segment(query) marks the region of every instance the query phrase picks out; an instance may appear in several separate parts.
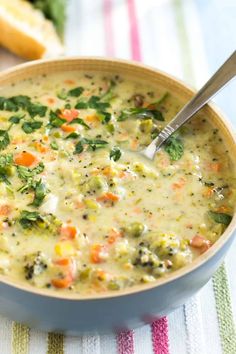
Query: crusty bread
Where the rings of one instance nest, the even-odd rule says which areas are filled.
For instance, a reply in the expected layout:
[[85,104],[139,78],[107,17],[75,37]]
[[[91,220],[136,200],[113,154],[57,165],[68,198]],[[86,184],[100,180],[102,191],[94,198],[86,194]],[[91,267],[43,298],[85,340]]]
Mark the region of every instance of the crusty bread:
[[63,53],[63,46],[56,32],[52,23],[44,18],[43,14],[38,10],[34,9],[31,4],[23,0],[0,0],[0,44],[16,54],[27,59],[39,59],[45,57],[54,57]]

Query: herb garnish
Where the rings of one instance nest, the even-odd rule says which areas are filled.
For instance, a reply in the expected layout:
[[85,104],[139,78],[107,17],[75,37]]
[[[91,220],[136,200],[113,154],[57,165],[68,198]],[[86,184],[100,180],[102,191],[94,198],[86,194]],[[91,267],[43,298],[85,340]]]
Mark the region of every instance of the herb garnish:
[[177,136],[175,135],[173,135],[166,141],[165,146],[165,151],[169,154],[170,158],[172,161],[176,161],[180,159],[182,156],[184,152],[184,148],[182,140]]
[[27,134],[29,134],[41,128],[41,127],[43,123],[39,121],[27,121],[29,122],[24,122],[22,125],[22,130]]
[[24,210],[20,213],[19,222],[24,229],[29,229],[37,225],[37,222],[43,221],[43,217],[39,214],[40,213],[35,211],[33,212],[25,210]]
[[74,154],[77,154],[81,153],[84,149],[84,145],[88,145],[91,150],[95,151],[96,149],[103,148],[109,143],[103,140],[97,139],[91,139],[83,138],[76,144]]
[[9,173],[9,168],[12,166],[13,162],[13,155],[11,154],[7,154],[5,155],[0,155],[0,181],[4,182],[9,185],[10,183],[7,177]]
[[23,166],[17,166],[17,169],[18,177],[23,180],[28,180],[28,178],[31,178],[37,175],[38,174],[42,173],[44,169],[44,165],[41,161],[36,167],[31,169],[27,167]]
[[224,213],[215,212],[213,211],[209,211],[208,213],[212,220],[213,219],[216,223],[220,223],[223,224],[227,226],[229,225],[232,219],[232,216],[228,214]]
[[85,109],[89,108],[88,105],[88,103],[84,101],[81,101],[79,102],[75,105],[76,110],[77,109]]
[[83,93],[84,89],[83,87],[77,87],[73,89],[71,89],[68,93],[68,95],[72,97],[78,97]]
[[91,96],[88,101],[88,107],[91,108],[98,110],[100,112],[110,107],[110,104],[107,102],[102,102],[100,97],[98,96]]
[[6,148],[9,144],[10,142],[10,138],[7,130],[0,130],[0,150],[2,150]]
[[100,98],[102,101],[108,102],[115,97],[113,90],[113,88],[114,88],[116,84],[115,81],[111,80],[110,79],[110,83],[109,86],[107,90]]
[[18,124],[21,120],[22,119],[26,116],[24,115],[14,115],[9,118],[9,122],[11,122],[13,124]]
[[66,119],[61,118],[56,114],[60,112],[59,111],[53,112],[55,111],[50,111],[50,116],[49,120],[48,127],[55,128],[57,128],[64,124],[66,121]]
[[67,140],[68,139],[75,139],[79,137],[81,135],[76,132],[73,132],[71,133],[68,135],[67,135],[65,139]]
[[27,108],[28,113],[30,114],[31,118],[33,118],[38,115],[41,117],[44,117],[46,113],[47,109],[47,107],[39,104],[33,104],[31,103]]
[[113,147],[111,151],[110,152],[110,159],[113,159],[114,161],[118,161],[120,158],[122,154],[120,148],[118,147]]
[[42,203],[48,191],[48,190],[45,183],[41,183],[43,182],[40,180],[36,182],[33,189],[35,193],[33,202],[30,205],[32,206],[39,207]]
[[87,129],[90,129],[90,127],[85,123],[83,119],[79,118],[77,118],[73,119],[69,124],[71,125],[72,124],[79,124],[83,126]]
[[144,108],[140,107],[142,108],[131,108],[123,110],[117,120],[119,121],[123,121],[131,117],[142,118],[151,118],[160,121],[164,121],[164,118],[162,112],[154,108]]
[[40,104],[36,104],[32,103],[30,98],[27,96],[21,95],[17,95],[19,96],[14,96],[9,98],[1,97],[0,98],[0,108],[1,110],[12,111],[16,112],[20,109],[22,109],[28,112],[31,117],[32,118],[33,118],[37,115],[41,116],[39,117],[44,117],[46,113],[47,109],[47,107]]

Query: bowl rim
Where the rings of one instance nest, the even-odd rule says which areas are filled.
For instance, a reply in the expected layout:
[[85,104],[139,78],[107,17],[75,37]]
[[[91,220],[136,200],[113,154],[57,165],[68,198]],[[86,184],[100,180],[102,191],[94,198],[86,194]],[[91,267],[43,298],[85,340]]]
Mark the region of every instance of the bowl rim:
[[[84,295],[54,291],[53,293],[50,289],[45,289],[37,288],[32,285],[23,283],[23,282],[12,279],[6,275],[0,275],[0,282],[17,290],[26,292],[32,295],[35,295],[50,298],[60,299],[66,301],[82,301],[110,299],[123,297],[150,291],[170,283],[190,274],[198,268],[202,266],[208,261],[213,258],[233,235],[236,228],[236,209],[231,222],[222,235],[208,251],[200,255],[189,264],[171,273],[148,284],[140,284],[120,290],[112,292],[108,292]],[[0,85],[5,76],[26,70],[37,66],[63,62],[68,61],[68,62],[93,61],[107,63],[122,64],[125,66],[135,67],[146,71],[153,72],[154,75],[158,75],[167,79],[173,83],[178,85],[183,91],[189,95],[193,95],[197,92],[190,85],[170,74],[166,73],[166,72],[138,62],[129,60],[114,58],[110,58],[99,56],[67,56],[69,57],[64,57],[49,59],[44,59],[27,62],[7,69],[0,72]],[[227,120],[222,112],[214,103],[210,102],[206,106],[217,118],[217,120],[222,122],[233,142],[236,149],[236,135],[232,123]]]

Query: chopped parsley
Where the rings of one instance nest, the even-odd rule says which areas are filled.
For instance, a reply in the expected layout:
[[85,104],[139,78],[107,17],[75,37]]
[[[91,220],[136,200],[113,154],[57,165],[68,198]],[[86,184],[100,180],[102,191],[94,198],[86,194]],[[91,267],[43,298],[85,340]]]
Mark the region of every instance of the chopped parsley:
[[84,145],[86,145],[88,146],[90,150],[94,151],[100,148],[103,148],[109,143],[105,141],[100,139],[91,139],[83,138],[76,144],[74,153],[77,154],[81,153],[84,149]]
[[14,115],[9,118],[9,122],[11,122],[13,124],[17,124],[26,116],[24,115]]
[[30,114],[31,118],[33,118],[38,115],[38,116],[43,117],[46,115],[47,107],[39,104],[33,104],[31,103],[27,108],[28,113]]
[[0,155],[0,182],[4,182],[9,185],[10,183],[10,181],[8,179],[9,171],[9,167],[10,169],[13,163],[13,155],[11,154],[7,154],[5,155]]
[[90,127],[85,123],[83,119],[79,118],[76,118],[72,120],[69,124],[78,124],[83,126],[87,129],[90,129]]
[[43,123],[39,121],[32,121],[27,122],[24,122],[22,125],[22,129],[26,134],[30,134],[35,131],[41,128]]
[[57,128],[62,126],[60,125],[63,125],[66,121],[66,119],[60,118],[57,113],[59,112],[55,111],[57,112],[51,111],[50,112],[50,116],[49,120],[48,127],[53,128]]
[[120,148],[118,147],[113,147],[111,151],[110,152],[110,159],[115,160],[113,161],[118,161],[120,158],[122,154]]
[[0,150],[4,150],[9,144],[10,142],[10,138],[7,130],[0,130]]
[[229,225],[232,219],[232,216],[228,214],[224,213],[215,212],[213,211],[209,211],[208,213],[211,219],[217,223],[219,223],[223,224],[227,226]]
[[36,182],[34,186],[34,191],[35,193],[33,202],[29,205],[36,207],[39,207],[42,203],[48,191],[48,190],[45,183],[44,183],[40,180]]
[[177,136],[173,135],[166,141],[165,146],[165,150],[169,155],[171,160],[174,161],[175,161],[179,160],[182,156],[184,152],[184,148],[182,140]]
[[142,108],[144,107],[138,108],[131,108],[123,110],[119,116],[117,120],[119,121],[123,121],[129,118],[135,117],[136,118],[151,118],[160,121],[164,121],[164,118],[162,112],[154,108],[153,107],[152,109],[150,104],[150,108]]
[[34,212],[30,211],[24,210],[20,213],[19,221],[20,225],[25,229],[30,229],[35,226],[36,226],[38,222],[43,221],[43,217],[38,213],[40,212],[32,211]]
[[46,113],[47,109],[47,107],[43,105],[39,104],[32,103],[30,98],[27,96],[21,95],[17,95],[19,96],[14,96],[9,98],[1,97],[0,98],[0,110],[12,111],[16,112],[20,109],[22,109],[28,112],[31,117],[32,118],[33,118],[38,115],[41,117],[44,117]]
[[67,136],[66,137],[65,139],[75,139],[79,137],[81,135],[76,132],[73,132],[71,133]]
[[43,172],[44,168],[44,165],[41,161],[35,168],[31,168],[33,169],[23,166],[17,166],[17,169],[18,177],[23,180],[28,180],[28,179],[33,177]]
[[71,89],[68,93],[68,95],[72,97],[78,97],[83,93],[84,89],[83,87],[77,87],[73,89]]

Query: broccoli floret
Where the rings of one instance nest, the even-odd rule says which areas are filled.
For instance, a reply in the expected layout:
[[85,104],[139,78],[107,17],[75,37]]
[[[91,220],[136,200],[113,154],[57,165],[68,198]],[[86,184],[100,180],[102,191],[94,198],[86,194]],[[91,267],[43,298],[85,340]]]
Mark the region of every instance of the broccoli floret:
[[25,257],[26,264],[24,266],[25,279],[30,280],[34,278],[34,276],[36,276],[40,274],[47,269],[48,266],[45,259],[45,257],[40,251],[36,253],[29,255]]

